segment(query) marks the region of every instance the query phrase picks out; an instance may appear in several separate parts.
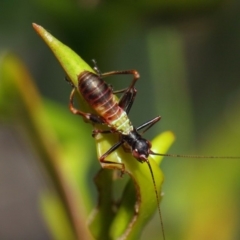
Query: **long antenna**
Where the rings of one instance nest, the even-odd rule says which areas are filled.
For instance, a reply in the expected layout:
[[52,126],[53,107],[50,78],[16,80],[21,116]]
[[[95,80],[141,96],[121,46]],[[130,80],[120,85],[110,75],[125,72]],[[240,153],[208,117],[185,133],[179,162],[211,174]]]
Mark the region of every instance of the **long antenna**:
[[240,156],[209,156],[193,155],[189,155],[173,154],[165,154],[157,153],[150,151],[150,155],[155,155],[168,157],[172,157],[187,158],[205,158],[226,159],[240,159]]
[[[225,159],[240,159],[240,157],[236,156],[207,156],[195,155],[191,155],[173,154],[166,154],[156,153],[152,151],[150,151],[149,155],[155,155],[167,157],[171,157],[188,158],[200,158]],[[151,165],[148,159],[145,159],[145,160],[148,165],[152,178],[155,191],[157,203],[160,220],[161,224],[163,239],[165,240],[165,236],[163,223],[162,216],[160,208],[160,201],[157,190],[156,185],[155,179],[154,176]]]
[[152,178],[155,191],[157,203],[158,210],[161,224],[163,239],[164,240],[165,240],[165,236],[163,223],[162,216],[160,208],[160,201],[157,190],[156,185],[155,179],[154,176],[151,165],[148,159],[145,159],[145,160],[148,165],[151,175]]

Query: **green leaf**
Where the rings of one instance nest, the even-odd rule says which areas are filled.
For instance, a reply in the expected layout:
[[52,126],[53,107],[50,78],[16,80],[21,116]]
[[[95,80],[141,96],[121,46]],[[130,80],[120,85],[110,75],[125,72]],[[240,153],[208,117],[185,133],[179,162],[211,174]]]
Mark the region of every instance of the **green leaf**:
[[[157,208],[157,202],[153,182],[148,165],[139,163],[130,153],[126,153],[121,147],[108,156],[108,160],[114,162],[122,162],[125,166],[126,173],[130,174],[131,180],[127,185],[122,198],[120,205],[115,205],[117,212],[113,212],[111,203],[112,197],[113,171],[101,171],[96,179],[96,183],[99,191],[99,205],[92,215],[90,222],[91,231],[96,239],[115,239],[122,237],[121,239],[138,239],[142,229],[147,222],[152,216]],[[60,42],[40,26],[33,24],[34,28],[40,35],[53,52],[61,64],[66,73],[70,78],[77,89],[77,76],[84,70],[94,72],[79,56],[66,46]],[[118,136],[111,134],[99,134],[95,137],[98,157],[102,156],[104,153],[118,141]],[[153,151],[161,153],[165,153],[174,140],[173,134],[169,132],[161,135],[153,140]],[[163,175],[158,166],[162,158],[159,156],[154,156],[149,159],[151,164],[159,197],[160,199],[160,191],[163,180]],[[112,169],[112,164],[103,164],[102,167]],[[95,109],[89,109],[90,113]],[[121,171],[121,167],[115,166]]]

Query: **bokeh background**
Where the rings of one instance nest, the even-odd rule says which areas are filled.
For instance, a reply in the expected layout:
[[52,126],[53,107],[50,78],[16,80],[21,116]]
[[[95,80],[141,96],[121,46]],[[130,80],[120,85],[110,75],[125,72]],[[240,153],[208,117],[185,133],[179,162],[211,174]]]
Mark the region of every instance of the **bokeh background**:
[[[52,54],[32,28],[31,23],[35,22],[43,26],[55,36],[74,50],[88,63],[92,64],[91,60],[96,59],[102,72],[114,70],[137,69],[142,77],[137,84],[138,94],[130,114],[130,118],[136,126],[158,115],[162,115],[162,120],[145,134],[150,140],[162,131],[171,130],[176,136],[176,141],[169,153],[223,156],[240,156],[240,1],[205,0],[165,1],[144,0],[140,1],[63,0],[23,1],[10,0],[0,2],[0,53],[10,50],[18,54],[27,65],[43,97],[59,103],[67,109],[70,88],[64,80],[64,73]],[[165,158],[161,166],[165,176],[165,182],[163,188],[164,198],[161,204],[166,239],[210,239],[223,240],[240,238],[240,160],[222,159],[201,159]],[[37,158],[11,124],[4,123],[0,124],[0,239],[51,239],[51,235],[39,212],[38,205],[38,192],[47,185],[44,172],[37,163]],[[160,223],[157,214],[144,230],[142,239],[161,239]],[[100,167],[92,153],[92,167],[89,171],[89,184],[93,189],[92,179],[95,173]],[[111,82],[116,89],[129,85],[130,78],[123,77]]]

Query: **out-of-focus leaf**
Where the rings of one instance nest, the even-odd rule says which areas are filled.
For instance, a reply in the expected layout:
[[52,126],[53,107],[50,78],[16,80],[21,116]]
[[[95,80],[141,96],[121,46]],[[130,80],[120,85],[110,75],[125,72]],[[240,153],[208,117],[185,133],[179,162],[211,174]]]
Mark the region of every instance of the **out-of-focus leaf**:
[[[69,221],[73,231],[72,235],[81,235],[82,239],[89,239],[90,237],[87,229],[82,218],[85,219],[81,214],[85,215],[83,210],[79,206],[83,206],[82,201],[78,193],[78,186],[74,185],[67,176],[67,174],[62,167],[64,160],[64,152],[60,145],[55,133],[54,128],[50,123],[50,119],[43,106],[41,99],[30,75],[22,62],[13,54],[6,54],[1,58],[0,71],[0,112],[1,120],[6,120],[13,123],[17,126],[21,125],[21,129],[23,129],[27,132],[34,147],[47,170],[52,181],[63,204],[64,208],[62,211],[65,211],[68,218],[69,219],[61,219],[62,214],[59,215],[59,224],[63,221]],[[58,217],[58,212],[53,213]],[[72,157],[69,155],[68,160]]]
[[70,240],[74,240],[77,238],[76,237],[73,233],[72,228],[67,218],[66,212],[64,211],[64,207],[62,203],[59,198],[57,198],[55,194],[44,192],[43,192],[40,198],[40,203],[42,211],[45,215],[45,219],[48,226],[53,236],[53,239],[58,240],[66,239]]

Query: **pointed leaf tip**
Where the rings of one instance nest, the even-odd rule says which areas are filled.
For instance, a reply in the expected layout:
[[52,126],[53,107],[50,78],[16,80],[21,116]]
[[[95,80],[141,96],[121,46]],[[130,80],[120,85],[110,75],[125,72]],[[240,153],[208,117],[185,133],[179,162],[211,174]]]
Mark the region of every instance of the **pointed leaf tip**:
[[36,24],[37,23],[32,23],[32,25],[34,29],[37,33],[45,42],[50,49],[51,49],[55,56],[58,60],[63,68],[66,74],[72,82],[76,87],[76,89],[78,85],[77,77],[80,73],[86,70],[87,71],[94,72],[94,70],[79,56],[71,49],[57,39],[41,26]]
[[32,23],[32,25],[35,29],[36,28],[40,25],[35,24],[37,23]]
[[32,25],[35,30],[35,31],[39,33],[40,29],[41,29],[43,28],[39,25],[35,23],[32,23]]

